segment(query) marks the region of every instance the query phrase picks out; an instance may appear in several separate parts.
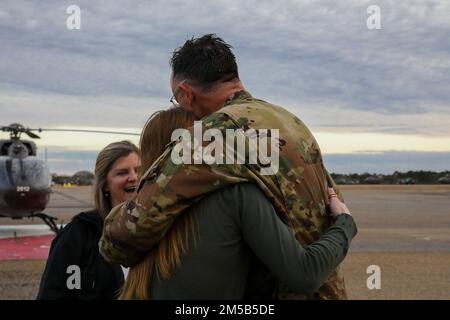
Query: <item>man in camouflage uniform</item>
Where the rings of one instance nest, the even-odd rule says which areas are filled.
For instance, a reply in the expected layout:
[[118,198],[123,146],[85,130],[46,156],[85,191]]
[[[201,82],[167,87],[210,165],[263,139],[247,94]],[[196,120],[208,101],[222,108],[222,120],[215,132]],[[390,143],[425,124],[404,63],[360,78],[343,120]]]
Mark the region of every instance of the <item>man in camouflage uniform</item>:
[[[282,108],[252,97],[244,88],[239,79],[236,62],[230,46],[212,34],[188,41],[174,53],[171,63],[173,71],[171,82],[174,97],[182,107],[194,113],[198,119],[202,119],[203,132],[209,129],[219,129],[225,138],[227,129],[254,129],[258,135],[266,129],[279,129],[279,170],[271,175],[261,175],[262,164],[207,164],[203,161],[198,164],[175,164],[171,157],[176,141],[169,144],[163,154],[142,177],[136,199],[114,208],[105,220],[104,232],[99,244],[101,253],[110,262],[132,266],[139,262],[160,240],[184,210],[210,193],[233,184],[250,181],[256,183],[272,202],[280,218],[293,230],[298,241],[305,246],[317,240],[332,223],[328,214],[327,179],[331,180],[323,165],[320,149],[314,137],[300,119]],[[346,295],[343,277],[337,269],[323,286],[310,297],[297,296],[281,283],[276,293],[279,298],[345,299]],[[194,128],[189,131],[194,135]]]

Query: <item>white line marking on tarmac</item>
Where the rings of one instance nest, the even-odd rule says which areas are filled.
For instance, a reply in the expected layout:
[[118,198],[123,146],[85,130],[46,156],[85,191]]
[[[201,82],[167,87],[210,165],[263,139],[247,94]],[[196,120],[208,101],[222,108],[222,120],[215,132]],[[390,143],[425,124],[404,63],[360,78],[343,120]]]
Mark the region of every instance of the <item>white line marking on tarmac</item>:
[[28,236],[32,236],[47,235],[54,234],[47,225],[43,224],[35,224],[31,225],[0,225],[0,238],[10,238]]

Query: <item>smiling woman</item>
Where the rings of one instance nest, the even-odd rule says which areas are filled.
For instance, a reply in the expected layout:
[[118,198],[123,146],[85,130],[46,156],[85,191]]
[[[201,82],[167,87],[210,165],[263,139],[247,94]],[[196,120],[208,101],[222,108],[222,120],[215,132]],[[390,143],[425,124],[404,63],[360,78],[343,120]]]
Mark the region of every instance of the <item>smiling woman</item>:
[[138,180],[139,160],[137,153],[131,153],[127,156],[122,157],[115,161],[107,175],[107,181],[105,189],[106,193],[110,195],[111,199],[111,204],[113,207],[123,202],[130,200],[134,194]]
[[137,183],[137,174],[140,164],[138,154],[138,149],[135,145],[128,141],[121,141],[119,142],[111,143],[100,152],[96,160],[95,171],[94,197],[96,208],[99,212],[100,216],[105,217],[114,206],[131,198],[133,194],[130,189],[133,188],[133,193]]
[[120,266],[107,263],[99,253],[98,244],[103,228],[103,220],[112,207],[133,197],[138,179],[137,173],[140,165],[137,146],[128,141],[113,142],[101,150],[96,159],[94,188],[95,210],[81,213],[73,218],[64,228],[52,242],[49,256],[45,270],[42,278],[38,295],[38,299],[113,299],[123,282],[124,277]]

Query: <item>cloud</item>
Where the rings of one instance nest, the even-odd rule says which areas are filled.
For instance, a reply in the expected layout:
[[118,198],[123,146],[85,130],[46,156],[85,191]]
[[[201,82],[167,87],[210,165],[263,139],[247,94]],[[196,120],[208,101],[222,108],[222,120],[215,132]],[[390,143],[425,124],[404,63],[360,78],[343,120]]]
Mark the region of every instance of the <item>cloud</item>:
[[382,30],[368,30],[366,25],[368,1],[249,1],[134,1],[132,6],[128,1],[76,1],[81,8],[82,30],[66,29],[66,9],[73,1],[20,2],[2,1],[0,12],[0,37],[2,45],[0,52],[0,105],[3,123],[26,121],[40,126],[53,125],[88,125],[134,127],[141,125],[152,111],[167,105],[171,95],[168,83],[170,72],[168,61],[172,51],[191,36],[214,32],[233,45],[240,67],[241,78],[253,95],[287,107],[317,129],[334,131],[381,132],[432,135],[450,135],[448,116],[450,109],[450,41],[450,3],[445,1],[410,1],[406,2],[376,1],[381,9]]
[[28,91],[24,90],[4,93],[0,91],[1,126],[16,122],[21,123],[27,127],[62,127],[79,126],[104,127],[142,128],[149,116],[155,111],[167,107],[170,98],[148,98],[112,95],[108,96],[69,95]]

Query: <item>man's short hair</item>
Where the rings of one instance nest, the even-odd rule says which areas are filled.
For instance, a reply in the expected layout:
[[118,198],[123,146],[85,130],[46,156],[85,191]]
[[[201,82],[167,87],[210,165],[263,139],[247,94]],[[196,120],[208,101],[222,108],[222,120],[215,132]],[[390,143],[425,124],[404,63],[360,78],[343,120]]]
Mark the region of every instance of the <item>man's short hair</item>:
[[187,40],[183,46],[175,50],[170,61],[174,77],[179,80],[188,79],[192,84],[207,87],[211,84],[218,81],[223,82],[230,81],[239,78],[237,65],[235,57],[231,50],[232,47],[214,34],[207,34],[199,38],[194,38]]

